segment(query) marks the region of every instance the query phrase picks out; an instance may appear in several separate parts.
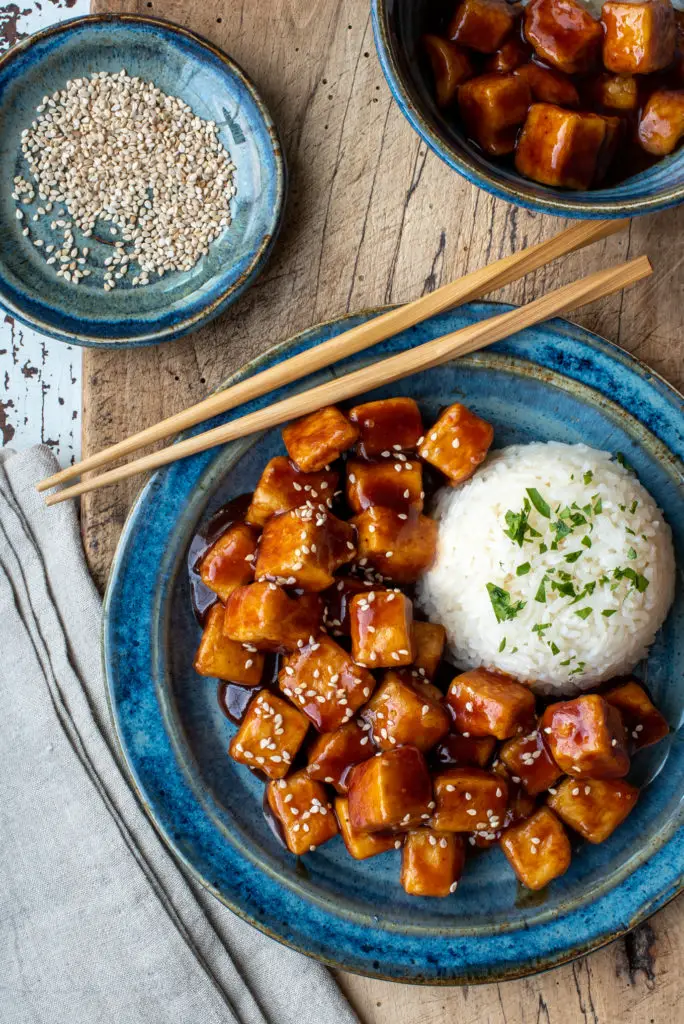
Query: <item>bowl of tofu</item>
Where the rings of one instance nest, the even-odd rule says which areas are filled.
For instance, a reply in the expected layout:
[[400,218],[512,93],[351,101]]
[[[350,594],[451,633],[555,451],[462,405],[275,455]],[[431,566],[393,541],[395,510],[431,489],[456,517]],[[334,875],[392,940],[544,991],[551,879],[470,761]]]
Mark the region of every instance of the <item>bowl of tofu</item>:
[[[445,657],[445,628],[421,615],[413,587],[434,556],[436,527],[430,496],[445,478],[457,484],[494,448],[541,439],[602,445],[609,433],[671,522],[679,561],[684,557],[684,528],[680,518],[681,398],[634,360],[579,327],[559,321],[528,330],[488,350],[421,373],[279,428],[173,463],[154,475],[141,493],[122,533],[104,605],[104,664],[116,732],[134,785],[164,839],[196,879],[245,920],[287,945],[343,969],[399,981],[433,984],[468,984],[524,976],[584,954],[640,922],[679,892],[684,874],[684,808],[682,804],[684,692],[679,681],[684,603],[680,594],[645,675],[546,708],[527,687],[481,668],[458,673]],[[399,352],[502,310],[497,303],[476,303],[445,313],[381,344],[380,354]],[[244,368],[229,384],[342,332],[371,314],[317,326]],[[568,737],[567,722],[593,737],[590,765]],[[365,352],[342,362],[334,373],[360,369],[374,357]],[[639,410],[639,421],[610,401],[617,377],[626,407]],[[266,395],[250,403],[250,411],[269,403]],[[323,369],[309,384],[331,379]]]
[[584,0],[532,0],[525,4],[503,0],[372,0],[374,37],[383,72],[398,105],[414,129],[447,164],[477,186],[516,205],[549,214],[586,219],[633,216],[674,206],[684,200],[684,157],[679,146],[684,135],[684,13],[675,9],[670,0],[610,0],[592,7]]

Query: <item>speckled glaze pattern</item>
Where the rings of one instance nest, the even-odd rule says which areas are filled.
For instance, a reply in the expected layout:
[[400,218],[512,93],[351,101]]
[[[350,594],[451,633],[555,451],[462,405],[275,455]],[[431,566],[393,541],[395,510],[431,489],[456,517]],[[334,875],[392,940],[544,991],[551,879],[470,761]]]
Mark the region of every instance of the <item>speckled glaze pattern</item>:
[[584,219],[630,217],[674,206],[684,201],[684,150],[680,150],[646,170],[611,188],[594,189],[584,192],[551,188],[524,178],[513,170],[489,159],[481,149],[469,141],[438,108],[433,96],[428,67],[419,50],[430,0],[371,0],[374,39],[383,72],[399,108],[412,126],[438,156],[472,183],[501,198],[524,208],[554,215]]
[[[104,660],[116,729],[135,784],[147,810],[176,854],[215,895],[256,927],[314,957],[352,971],[408,982],[439,984],[477,983],[522,976],[553,966],[596,948],[638,923],[681,890],[684,871],[684,735],[684,690],[680,668],[684,654],[684,599],[680,577],[675,606],[642,672],[673,728],[671,738],[634,759],[633,778],[646,789],[632,816],[604,846],[578,845],[569,873],[539,895],[520,890],[499,849],[476,855],[470,861],[456,895],[440,901],[409,898],[399,886],[399,851],[359,863],[350,860],[339,837],[299,861],[283,851],[261,813],[262,784],[228,758],[226,750],[234,728],[218,709],[215,682],[195,676],[191,663],[200,632],[192,613],[185,565],[188,545],[199,524],[226,501],[253,488],[268,457],[284,451],[278,429],[164,467],[144,487],[128,519],[116,556],[104,611]],[[684,483],[684,410],[681,397],[625,352],[565,321],[552,321],[478,353],[370,393],[364,399],[400,394],[415,396],[429,422],[447,402],[463,401],[494,423],[496,446],[542,439],[580,442],[624,453],[672,523],[679,565],[684,565],[684,521],[681,512]],[[367,365],[381,355],[406,349],[508,308],[479,302],[437,317],[335,367],[335,374]],[[322,342],[372,313],[316,327],[271,351],[228,383]],[[323,372],[247,405],[249,411],[331,376]],[[222,423],[229,414],[197,429]]]
[[[188,30],[157,19],[135,15],[95,15],[56,24],[18,44],[0,59],[0,306],[17,319],[53,337],[77,344],[110,347],[153,344],[178,338],[217,316],[253,282],[268,258],[280,226],[286,191],[285,163],[277,131],[253,84],[236,64],[214,46]],[[57,277],[32,244],[34,233],[48,244],[62,239],[50,230],[50,217],[38,223],[17,220],[11,194],[14,175],[28,173],[20,151],[20,132],[31,122],[42,97],[62,87],[68,78],[84,76],[99,70],[115,72],[124,68],[187,102],[200,117],[220,125],[219,137],[236,165],[237,194],[232,203],[232,224],[211,246],[208,253],[190,271],[169,273],[145,287],[132,288],[126,281],[108,294],[101,288],[104,259],[111,253],[114,240],[96,230],[89,258],[93,276],[77,285]],[[27,238],[21,232],[27,222],[33,234]],[[76,231],[76,244],[88,243]]]

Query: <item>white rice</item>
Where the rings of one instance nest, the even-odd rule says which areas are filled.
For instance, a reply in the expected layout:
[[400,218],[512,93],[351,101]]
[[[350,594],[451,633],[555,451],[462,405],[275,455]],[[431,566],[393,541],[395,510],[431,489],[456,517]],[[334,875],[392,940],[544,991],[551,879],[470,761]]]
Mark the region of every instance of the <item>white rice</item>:
[[[673,601],[675,569],[671,532],[655,503],[633,473],[614,460],[610,454],[587,447],[550,442],[509,447],[492,454],[475,476],[461,488],[446,488],[438,493],[433,511],[439,521],[438,553],[433,568],[423,576],[418,588],[418,603],[433,622],[441,622],[447,629],[450,657],[460,669],[484,666],[514,675],[542,693],[574,693],[631,670],[646,654]],[[530,506],[528,524],[539,536],[526,532],[522,548],[507,533],[506,512],[521,513],[526,498]],[[533,488],[550,507],[550,519],[538,511],[526,489]],[[500,588],[509,596],[492,600],[487,584]],[[559,539],[555,523],[567,524],[573,531]],[[557,588],[569,585],[573,592],[563,594]],[[572,595],[585,594],[577,602]]]

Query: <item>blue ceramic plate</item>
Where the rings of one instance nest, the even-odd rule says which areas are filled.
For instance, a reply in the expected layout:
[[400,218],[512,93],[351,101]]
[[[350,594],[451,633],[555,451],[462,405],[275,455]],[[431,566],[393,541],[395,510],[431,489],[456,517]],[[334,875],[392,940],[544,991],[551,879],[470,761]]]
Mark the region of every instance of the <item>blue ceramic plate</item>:
[[[502,980],[551,967],[610,941],[662,906],[681,889],[684,870],[684,734],[679,728],[683,720],[684,598],[680,576],[675,606],[645,668],[650,688],[674,729],[670,738],[634,759],[633,776],[646,789],[630,819],[601,847],[579,843],[569,872],[540,894],[521,890],[499,849],[472,857],[456,895],[444,900],[421,900],[407,896],[399,885],[400,853],[393,851],[368,861],[351,861],[339,837],[299,861],[284,852],[261,813],[262,784],[226,756],[233,727],[218,709],[215,682],[196,676],[191,663],[200,633],[192,612],[185,566],[189,542],[198,525],[230,498],[252,490],[267,459],[283,450],[279,429],[167,466],[152,478],[139,497],[122,535],[105,604],[104,649],[109,691],[120,742],[144,804],[177,855],[216,896],[258,928],[308,954],[345,969],[400,981],[453,984]],[[364,399],[401,394],[415,396],[429,421],[445,403],[462,400],[495,425],[497,446],[543,439],[582,443],[624,453],[672,523],[679,566],[684,565],[684,519],[681,514],[684,479],[684,412],[680,396],[623,351],[567,322],[555,321],[473,355],[373,392]],[[502,310],[496,304],[475,304],[438,317],[334,368],[336,373],[369,364],[381,353],[403,350]],[[315,345],[365,318],[351,317],[307,331],[246,368],[229,383]],[[331,378],[326,370],[306,381],[307,385]],[[268,396],[247,406],[251,410],[274,400]],[[280,398],[296,390],[291,384],[272,397]]]
[[[280,225],[286,186],[285,164],[275,126],[251,82],[237,65],[209,43],[185,29],[160,20],[134,15],[96,15],[57,24],[16,45],[0,62],[0,305],[20,320],[60,340],[84,345],[119,346],[154,344],[180,337],[218,315],[248,287],[265,265]],[[109,294],[102,289],[103,261],[112,254],[114,240],[103,231],[88,241],[75,232],[75,245],[90,245],[89,265],[93,275],[76,285],[56,276],[32,242],[39,237],[47,244],[62,241],[62,233],[50,231],[51,216],[34,223],[32,217],[41,202],[37,197],[22,221],[16,220],[12,181],[16,175],[28,175],[28,167],[20,153],[20,134],[31,122],[43,96],[63,87],[68,78],[88,76],[97,71],[117,72],[124,68],[188,103],[199,116],[220,126],[219,138],[235,162],[237,191],[232,207],[232,224],[210,247],[209,252],[190,271],[170,273],[146,287],[133,288],[125,280]],[[24,238],[21,230],[28,224],[31,234]]]

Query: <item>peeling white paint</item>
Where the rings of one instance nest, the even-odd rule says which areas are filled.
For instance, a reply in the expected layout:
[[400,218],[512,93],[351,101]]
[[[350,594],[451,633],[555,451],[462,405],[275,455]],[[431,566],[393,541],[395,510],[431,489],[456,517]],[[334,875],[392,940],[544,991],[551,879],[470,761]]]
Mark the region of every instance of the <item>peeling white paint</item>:
[[[81,404],[81,349],[46,337],[16,322],[0,309],[0,444],[20,450],[41,442],[50,446],[64,466],[80,458]],[[57,21],[90,13],[88,0],[28,0],[24,3],[0,3],[0,54],[28,35]]]

